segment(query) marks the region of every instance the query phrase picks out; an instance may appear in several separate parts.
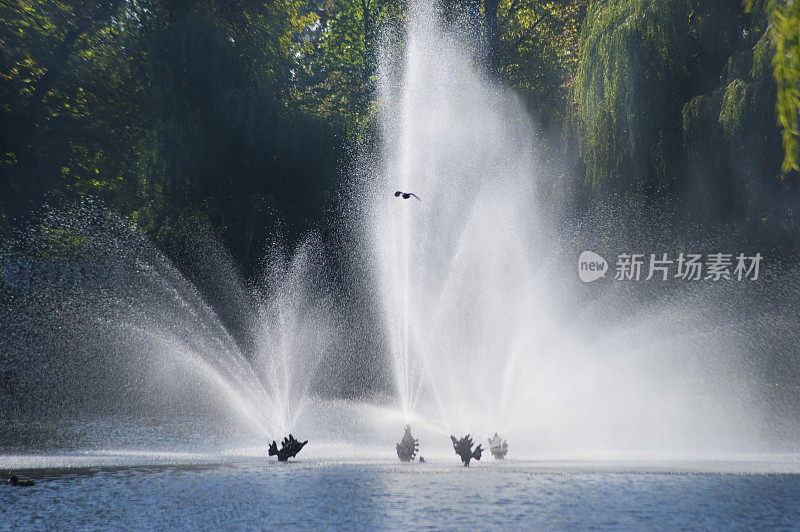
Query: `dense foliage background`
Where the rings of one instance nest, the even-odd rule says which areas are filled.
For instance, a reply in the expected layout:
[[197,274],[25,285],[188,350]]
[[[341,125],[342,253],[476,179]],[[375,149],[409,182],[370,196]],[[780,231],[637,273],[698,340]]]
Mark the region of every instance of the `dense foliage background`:
[[[386,26],[402,21],[407,5],[400,0],[108,0],[102,1],[0,0],[0,236],[9,234],[44,203],[54,204],[96,195],[134,221],[166,249],[189,227],[206,225],[214,229],[249,276],[255,273],[266,242],[278,231],[291,243],[312,227],[327,236],[344,188],[353,147],[369,129],[373,111],[378,42]],[[766,243],[790,256],[799,254],[798,113],[800,106],[800,1],[781,0],[443,0],[445,13],[467,13],[482,29],[487,71],[513,86],[550,142],[544,148],[557,170],[546,191],[576,214],[607,199],[664,213],[671,227],[695,226],[721,228],[740,238]]]

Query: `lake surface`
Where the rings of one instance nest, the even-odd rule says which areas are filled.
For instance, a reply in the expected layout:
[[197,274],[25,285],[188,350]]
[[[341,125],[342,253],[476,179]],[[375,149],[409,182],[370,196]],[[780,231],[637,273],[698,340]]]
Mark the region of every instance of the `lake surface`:
[[[23,475],[37,480],[37,486],[24,488],[0,485],[0,529],[24,528],[47,529],[207,529],[223,527],[236,529],[315,528],[335,529],[466,528],[564,529],[593,527],[602,529],[661,528],[743,529],[762,528],[800,529],[800,473],[779,471],[797,465],[757,463],[674,464],[510,462],[500,463],[486,460],[464,469],[454,459],[439,463],[401,464],[391,461],[355,462],[308,459],[286,464],[254,459],[232,460],[225,463],[178,463],[170,465],[82,466],[25,470]],[[0,469],[21,461],[7,455],[0,458]]]

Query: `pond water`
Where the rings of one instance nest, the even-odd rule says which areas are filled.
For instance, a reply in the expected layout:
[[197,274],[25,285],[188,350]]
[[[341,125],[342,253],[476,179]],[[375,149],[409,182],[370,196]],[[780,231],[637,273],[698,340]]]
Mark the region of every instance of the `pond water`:
[[[0,486],[0,528],[164,529],[169,528],[207,529],[225,527],[238,529],[311,528],[371,529],[396,528],[585,528],[622,529],[648,527],[701,528],[800,528],[800,474],[789,472],[798,467],[795,461],[642,464],[617,462],[582,463],[510,461],[501,463],[485,460],[466,469],[453,460],[406,464],[381,460],[369,462],[306,460],[281,464],[265,459],[230,460],[224,463],[202,463],[211,458],[197,455],[171,465],[87,466],[23,470],[23,474],[38,481],[32,488]],[[5,468],[11,461],[7,455],[0,465]]]

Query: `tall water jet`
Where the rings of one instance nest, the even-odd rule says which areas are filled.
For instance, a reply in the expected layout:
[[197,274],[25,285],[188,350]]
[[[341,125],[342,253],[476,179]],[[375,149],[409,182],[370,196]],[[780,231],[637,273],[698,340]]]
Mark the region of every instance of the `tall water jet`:
[[[515,245],[530,233],[524,226],[534,222],[526,213],[512,211],[532,197],[532,183],[527,172],[534,162],[527,147],[533,137],[525,122],[518,120],[511,105],[487,109],[484,102],[500,97],[499,90],[482,79],[474,68],[473,58],[461,51],[465,43],[439,29],[431,8],[416,5],[409,19],[403,59],[399,69],[394,57],[384,57],[382,83],[383,136],[387,145],[382,163],[380,185],[372,192],[375,203],[368,215],[372,241],[376,247],[385,318],[390,334],[397,391],[405,414],[416,410],[418,401],[439,402],[443,397],[425,396],[424,377],[437,370],[429,364],[449,364],[448,360],[419,356],[426,343],[437,341],[428,335],[449,317],[443,311],[458,293],[468,293],[473,305],[509,303],[503,294],[489,294],[482,289],[486,279],[473,279],[480,283],[467,287],[458,286],[466,267],[472,269],[471,260],[480,251],[525,262],[525,250]],[[476,216],[497,215],[495,228],[449,223],[471,213]],[[392,187],[417,192],[423,202],[389,202],[385,192]],[[521,157],[502,157],[510,149],[517,149]],[[519,249],[521,253],[509,258],[508,249]],[[446,340],[469,343],[470,337]],[[495,268],[493,274],[504,274],[503,268]],[[514,136],[513,146],[502,145]],[[481,335],[480,340],[490,340],[490,335]],[[524,287],[508,286],[512,292]],[[494,326],[482,320],[481,327]],[[496,308],[501,314],[512,310]],[[511,231],[495,231],[502,226]],[[488,184],[502,182],[502,187]],[[496,134],[504,130],[509,136]]]
[[[546,170],[537,160],[537,137],[523,106],[512,93],[482,75],[471,33],[445,29],[432,6],[419,2],[412,4],[402,41],[385,45],[380,67],[380,153],[363,173],[364,229],[377,289],[395,383],[397,405],[406,420],[423,419],[440,432],[491,434],[499,430],[527,454],[561,455],[714,453],[721,448],[732,448],[758,432],[758,406],[743,355],[729,325],[717,323],[707,309],[721,298],[714,294],[675,294],[647,303],[606,285],[592,294],[575,284],[574,265],[579,253],[543,213],[536,188]],[[402,201],[391,196],[395,190],[416,192],[423,201]]]

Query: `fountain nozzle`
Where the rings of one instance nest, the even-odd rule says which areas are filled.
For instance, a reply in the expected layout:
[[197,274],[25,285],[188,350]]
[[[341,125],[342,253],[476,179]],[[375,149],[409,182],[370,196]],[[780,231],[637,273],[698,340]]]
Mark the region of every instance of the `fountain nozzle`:
[[468,467],[471,459],[480,460],[482,455],[482,446],[479,444],[473,451],[473,441],[470,435],[468,434],[460,439],[456,439],[454,436],[450,436],[456,453],[461,459],[465,467]]
[[497,432],[495,432],[493,437],[488,438],[489,449],[494,458],[498,460],[503,460],[508,452],[508,444],[506,440],[499,436]]
[[281,449],[279,450],[275,441],[273,440],[268,449],[269,456],[277,455],[279,461],[283,462],[288,461],[288,459],[296,456],[308,442],[308,440],[301,442],[295,439],[291,433],[289,436],[283,439],[281,445]]
[[396,445],[397,454],[399,459],[403,462],[408,462],[413,461],[418,450],[418,440],[413,437],[410,430],[410,425],[405,425],[405,432],[401,442]]

